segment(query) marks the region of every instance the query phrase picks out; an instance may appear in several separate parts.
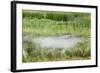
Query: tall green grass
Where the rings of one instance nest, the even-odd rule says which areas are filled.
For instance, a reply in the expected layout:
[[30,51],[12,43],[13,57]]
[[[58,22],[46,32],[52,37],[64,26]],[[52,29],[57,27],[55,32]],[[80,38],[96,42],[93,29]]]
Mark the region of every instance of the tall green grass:
[[82,36],[90,36],[90,23],[91,25],[90,18],[90,14],[88,13],[83,13],[67,12],[68,13],[62,12],[50,12],[44,11],[46,12],[42,11],[44,12],[34,11],[33,12],[31,11],[32,12],[23,11],[23,32],[34,32],[34,34],[40,35],[38,34],[46,36],[47,35],[54,35],[65,34],[69,33]]
[[45,19],[40,19],[34,18],[36,19],[23,19],[23,24],[24,24],[23,28],[23,32],[32,32],[37,35],[45,36],[49,35],[48,36],[52,35],[56,35],[69,34],[69,33],[72,34],[82,36],[90,36],[90,29],[87,25],[89,24],[87,24],[83,21],[80,20],[80,19],[77,21],[66,21],[68,22],[60,21],[58,22],[53,20]]

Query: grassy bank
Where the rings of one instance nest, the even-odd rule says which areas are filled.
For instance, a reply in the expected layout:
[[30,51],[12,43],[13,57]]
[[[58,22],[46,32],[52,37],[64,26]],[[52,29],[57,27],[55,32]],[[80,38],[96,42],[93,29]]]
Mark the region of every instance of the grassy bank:
[[36,11],[26,12],[28,11],[24,12],[23,10],[23,32],[32,32],[36,35],[45,36],[57,35],[68,34],[70,33],[71,34],[83,36],[90,36],[90,23],[91,25],[90,20],[90,14],[86,13],[74,13],[68,12],[70,13],[66,12],[68,13],[62,12],[42,12]]

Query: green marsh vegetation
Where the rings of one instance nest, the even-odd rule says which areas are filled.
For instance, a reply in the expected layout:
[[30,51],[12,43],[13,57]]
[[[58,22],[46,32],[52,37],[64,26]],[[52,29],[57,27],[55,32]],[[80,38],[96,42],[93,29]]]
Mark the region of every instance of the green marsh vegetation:
[[[46,11],[35,11],[27,10],[23,10],[22,14],[23,22],[23,28],[22,26],[23,34],[23,38],[26,36],[28,36],[26,41],[23,39],[23,45],[25,45],[25,47],[23,49],[27,52],[26,56],[22,55],[22,61],[25,62],[38,62],[53,61],[57,61],[74,60],[83,60],[90,59],[91,57],[91,49],[90,44],[91,28],[91,15],[88,13],[71,12],[62,12]],[[50,51],[47,49],[36,49],[36,45],[34,43],[30,42],[33,38],[39,37],[43,36],[42,37],[54,36],[69,35],[69,34],[72,35],[80,37],[84,37],[85,39],[83,43],[79,43],[70,50],[65,50],[63,53],[58,51],[58,53],[55,49],[55,51]]]

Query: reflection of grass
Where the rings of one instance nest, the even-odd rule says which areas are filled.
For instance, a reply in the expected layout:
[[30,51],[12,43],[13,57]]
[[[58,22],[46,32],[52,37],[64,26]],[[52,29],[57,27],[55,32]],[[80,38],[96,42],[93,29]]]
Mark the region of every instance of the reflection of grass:
[[[70,34],[78,36],[87,38],[90,37],[90,28],[91,30],[90,25],[91,24],[90,17],[91,17],[89,13],[81,13],[65,12],[67,13],[63,12],[57,12],[41,11],[31,11],[23,10],[23,33],[28,33],[30,35],[31,33],[31,37],[29,38],[33,37],[44,36],[50,36],[65,35]],[[86,45],[91,43],[89,42],[83,42],[85,43],[80,43],[74,47],[69,50],[65,50],[63,53],[58,51],[58,53],[55,49],[55,51],[50,51],[46,49],[42,50],[38,47],[38,51],[36,48],[35,50],[36,46],[37,45],[30,43],[25,44],[28,46],[25,48],[25,52],[26,50],[28,54],[27,55],[22,57],[23,58],[23,62],[33,62],[50,61],[56,61],[71,60],[80,59],[78,60],[83,59],[81,60],[86,59],[90,59],[91,54],[90,56],[91,51],[90,49],[90,45]]]
[[27,54],[26,57],[23,57],[23,62],[36,62],[51,61],[57,61],[72,60],[76,60],[74,59],[78,60],[76,59],[81,60],[86,59],[90,59],[90,54],[91,56],[90,51],[90,46],[89,48],[86,42],[84,43],[79,43],[76,47],[67,49],[63,52],[59,51],[54,50],[56,51],[48,51],[51,49],[47,50],[49,49],[40,49],[36,50],[36,49],[32,51],[32,49],[35,47],[30,48],[32,47],[29,48],[31,49],[27,48],[29,52],[30,49],[30,53]]

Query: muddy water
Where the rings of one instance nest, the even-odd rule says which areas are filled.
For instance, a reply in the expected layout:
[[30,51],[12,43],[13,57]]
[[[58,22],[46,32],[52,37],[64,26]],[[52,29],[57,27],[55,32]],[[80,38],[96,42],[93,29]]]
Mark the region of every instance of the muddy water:
[[35,38],[31,41],[33,42],[37,45],[35,46],[38,46],[42,49],[46,49],[57,48],[55,49],[59,48],[57,49],[62,48],[71,48],[78,44],[79,43],[83,42],[83,38],[70,35],[63,35],[65,36],[61,36],[47,37],[41,37]]

